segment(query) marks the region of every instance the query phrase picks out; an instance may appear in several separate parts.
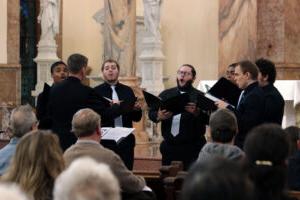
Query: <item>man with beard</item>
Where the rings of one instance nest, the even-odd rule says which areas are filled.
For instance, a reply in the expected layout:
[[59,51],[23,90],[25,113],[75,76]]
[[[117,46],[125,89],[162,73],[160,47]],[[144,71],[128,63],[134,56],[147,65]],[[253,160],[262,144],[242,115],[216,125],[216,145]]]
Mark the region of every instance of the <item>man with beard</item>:
[[[120,83],[118,80],[120,69],[119,64],[115,60],[109,59],[103,63],[101,69],[105,82],[94,88],[99,95],[112,100],[109,108],[113,114],[106,117],[102,115],[102,127],[123,127],[132,128],[132,122],[139,122],[142,116],[141,105],[136,100],[133,90],[129,87],[125,85]],[[122,159],[127,167],[131,170],[133,169],[134,155],[135,138],[133,134],[131,134],[121,142],[119,144],[117,149],[112,149],[116,151]]]
[[206,142],[204,135],[205,131],[205,125],[208,121],[208,115],[197,107],[197,102],[198,96],[203,94],[192,86],[192,84],[196,77],[196,72],[193,66],[189,64],[183,64],[177,72],[177,87],[171,88],[164,91],[158,96],[163,100],[176,96],[182,93],[188,93],[191,101],[186,106],[184,112],[175,115],[171,112],[167,110],[160,110],[150,109],[149,114],[149,118],[156,123],[161,122],[161,130],[163,138],[164,139],[161,144],[160,149],[162,156],[162,165],[170,165],[171,161],[183,161],[185,171],[196,160],[201,149]]

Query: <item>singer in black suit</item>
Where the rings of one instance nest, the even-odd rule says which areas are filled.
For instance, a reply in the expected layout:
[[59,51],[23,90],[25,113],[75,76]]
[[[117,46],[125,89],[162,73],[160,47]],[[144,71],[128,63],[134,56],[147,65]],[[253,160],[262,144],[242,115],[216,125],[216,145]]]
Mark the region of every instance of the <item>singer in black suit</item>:
[[193,66],[188,64],[184,64],[179,69],[177,73],[177,87],[165,90],[158,96],[163,100],[179,95],[181,93],[188,93],[190,98],[190,103],[186,106],[184,111],[178,115],[173,115],[173,113],[165,109],[163,110],[150,109],[149,114],[149,118],[156,123],[161,122],[161,129],[163,140],[160,146],[160,150],[162,155],[162,165],[170,165],[171,161],[182,161],[186,171],[197,158],[201,149],[206,142],[204,135],[205,133],[206,124],[208,124],[208,115],[197,107],[197,99],[198,95],[203,95],[199,90],[195,89],[192,85],[196,77],[196,72]]
[[[132,89],[118,81],[120,66],[115,60],[109,59],[104,62],[101,69],[105,82],[94,88],[98,95],[108,98],[112,100],[111,104],[109,105],[109,109],[114,110],[114,114],[106,117],[102,117],[101,120],[102,127],[118,127],[116,126],[132,128],[133,124],[131,123],[140,121],[142,116],[142,112],[140,103],[137,100]],[[126,138],[120,142],[116,148],[110,148],[120,155],[126,166],[131,170],[133,169],[134,156],[135,138],[133,134],[131,134]]]
[[241,94],[240,99],[237,106],[235,107],[230,106],[227,102],[221,101],[216,102],[216,105],[220,108],[227,108],[231,110],[235,113],[238,123],[239,131],[235,138],[235,144],[241,148],[242,148],[246,137],[249,131],[256,126],[262,124],[264,120],[265,100],[263,90],[259,86],[257,80],[258,74],[258,70],[257,66],[253,63],[249,61],[241,61],[235,69],[235,80],[239,88],[243,90]]
[[276,71],[274,63],[272,61],[262,58],[261,58],[256,61],[256,65],[258,66],[259,70],[258,81],[260,86],[263,90],[265,95],[266,106],[265,107],[264,121],[266,122],[279,124],[281,127],[284,111],[284,105],[285,103],[283,98],[279,91],[273,85],[276,79]]
[[99,100],[99,97],[93,89],[89,87],[82,84],[81,81],[85,76],[86,69],[88,60],[85,56],[78,54],[72,54],[68,59],[69,77],[61,82],[56,84],[51,88],[48,105],[48,114],[52,121],[52,128],[53,132],[59,136],[61,146],[64,151],[70,146],[75,143],[77,139],[71,131],[71,122],[74,114],[79,110],[83,108],[90,108],[92,109],[102,116],[114,114],[105,109],[104,103]]

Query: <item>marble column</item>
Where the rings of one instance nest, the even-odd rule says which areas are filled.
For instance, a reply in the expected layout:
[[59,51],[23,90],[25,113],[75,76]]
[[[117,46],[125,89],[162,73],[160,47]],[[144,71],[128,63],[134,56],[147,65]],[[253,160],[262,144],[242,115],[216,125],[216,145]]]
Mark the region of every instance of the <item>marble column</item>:
[[241,60],[246,59],[254,60],[256,56],[257,26],[257,0],[232,0],[222,1],[220,0],[219,3],[219,75],[223,75],[228,65]]

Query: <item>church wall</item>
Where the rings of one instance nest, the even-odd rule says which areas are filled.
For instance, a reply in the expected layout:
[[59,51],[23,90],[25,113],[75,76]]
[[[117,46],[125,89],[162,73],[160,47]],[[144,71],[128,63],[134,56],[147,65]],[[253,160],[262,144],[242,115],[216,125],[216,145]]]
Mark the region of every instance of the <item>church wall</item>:
[[[170,79],[164,84],[168,87],[174,86],[177,68],[184,63],[189,63],[195,66],[198,73],[197,84],[200,79],[214,79],[217,77],[218,63],[218,1],[192,0],[185,2],[181,0],[163,0],[161,11],[161,28],[163,44],[163,52],[166,56],[164,64],[164,75]],[[93,68],[92,75],[98,75],[100,71],[99,66],[102,62],[103,46],[101,31],[101,26],[93,19],[93,15],[104,6],[103,1],[95,0],[83,1],[79,0],[69,1],[65,0],[63,3],[63,37],[63,60],[66,60],[69,55],[76,52],[82,53],[89,57],[89,65]],[[137,16],[143,15],[143,0],[137,0]]]
[[62,21],[63,25],[62,30],[62,58],[65,62],[67,60],[68,56],[74,53],[79,53],[83,54],[89,58],[89,66],[93,69],[91,74],[97,75],[100,71],[100,64],[102,61],[102,54],[103,49],[101,32],[101,28],[93,18],[93,16],[99,9],[103,7],[103,1],[95,0],[81,1],[83,0],[63,0],[63,17]]
[[161,27],[162,37],[164,44],[163,51],[166,57],[164,68],[164,75],[169,77],[168,81],[165,85],[167,88],[175,85],[176,71],[181,64],[188,63],[193,65],[196,67],[197,73],[196,86],[200,79],[217,79],[218,61],[218,1],[196,0],[185,1],[179,0],[171,0],[173,1],[164,0],[162,6]]
[[0,48],[0,63],[7,63],[7,0],[1,0],[0,3]]

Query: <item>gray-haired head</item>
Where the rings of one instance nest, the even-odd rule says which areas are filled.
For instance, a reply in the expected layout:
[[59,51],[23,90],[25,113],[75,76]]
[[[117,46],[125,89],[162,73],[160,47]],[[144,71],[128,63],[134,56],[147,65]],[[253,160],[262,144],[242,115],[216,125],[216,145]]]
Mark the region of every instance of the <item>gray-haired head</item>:
[[63,172],[59,176],[56,180],[55,183],[53,195],[54,195],[54,200],[120,200],[120,187],[117,178],[113,174],[109,167],[103,163],[98,163],[92,159],[87,157],[82,157],[72,162],[70,166]]
[[37,122],[37,119],[35,114],[31,106],[27,104],[28,105],[22,105],[17,107],[13,109],[10,118],[10,128],[12,132],[13,136],[17,137],[21,137],[27,133],[27,132],[31,131]]
[[28,200],[27,196],[25,194],[17,185],[13,184],[0,183],[0,200]]
[[73,54],[71,55],[70,55],[67,61],[68,68],[70,72],[74,74],[78,74],[82,68],[87,67],[88,62],[88,58],[86,56],[79,54]]

